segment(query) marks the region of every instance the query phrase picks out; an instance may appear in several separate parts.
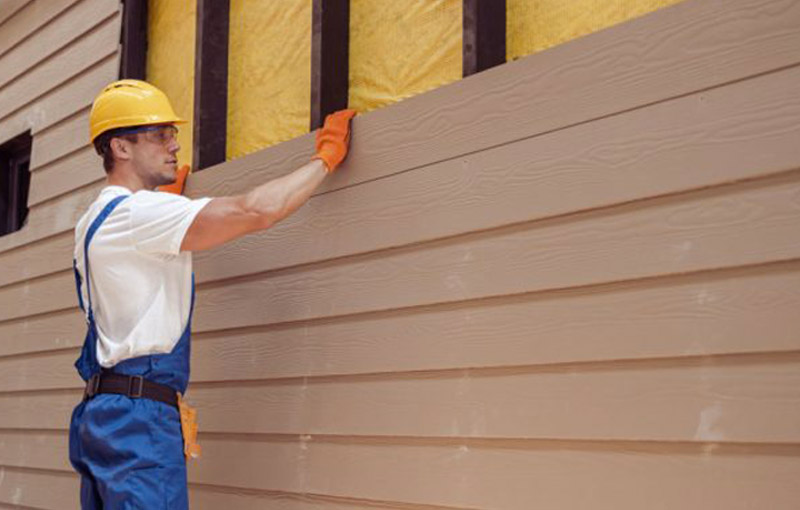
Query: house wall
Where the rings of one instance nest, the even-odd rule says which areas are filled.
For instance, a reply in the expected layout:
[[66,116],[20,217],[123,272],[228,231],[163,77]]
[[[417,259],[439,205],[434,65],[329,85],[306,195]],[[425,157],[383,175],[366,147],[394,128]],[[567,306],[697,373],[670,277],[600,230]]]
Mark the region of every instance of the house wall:
[[[800,422],[800,172],[800,4],[792,0],[692,0],[477,75],[354,119],[352,155],[299,213],[270,231],[194,256],[198,287],[190,399],[199,409],[204,458],[190,466],[192,509],[320,509],[343,510],[563,509],[798,508]],[[33,180],[31,194],[39,199],[24,230],[0,240],[0,350],[0,508],[76,509],[78,484],[67,463],[66,428],[82,386],[71,366],[83,336],[69,265],[71,227],[100,185],[77,166]],[[311,134],[192,175],[187,192],[194,197],[242,192],[305,163],[314,148]],[[1,96],[2,127],[19,109]],[[67,87],[92,75],[79,72]]]

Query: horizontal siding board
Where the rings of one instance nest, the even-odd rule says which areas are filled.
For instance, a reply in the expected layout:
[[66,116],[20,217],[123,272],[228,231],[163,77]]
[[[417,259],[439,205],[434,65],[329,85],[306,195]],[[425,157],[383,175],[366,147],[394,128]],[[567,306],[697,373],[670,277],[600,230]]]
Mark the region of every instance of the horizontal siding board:
[[69,461],[68,450],[68,433],[64,431],[16,430],[17,431],[0,430],[0,464],[5,467],[13,467],[30,469],[72,471]]
[[[38,133],[31,154],[31,172],[35,173],[46,168],[51,162],[80,149],[90,147],[88,131],[90,106],[88,106],[76,114]],[[97,159],[99,162],[99,156],[95,155]]]
[[0,0],[0,26],[4,23],[10,18],[11,18],[21,9],[33,0]]
[[[46,201],[58,197],[87,184],[98,183],[105,178],[105,174],[102,163],[102,158],[95,152],[94,148],[85,144],[88,136],[82,128],[79,133],[83,139],[82,148],[33,172],[31,176],[31,186],[29,200],[29,207],[33,207]],[[71,265],[71,257],[67,260]]]
[[557,289],[796,258],[800,253],[797,225],[800,218],[797,176],[792,174],[785,182],[740,185],[735,189],[711,190],[562,219],[519,226],[322,265],[269,274],[199,288],[194,323],[198,330],[218,329],[275,323],[509,294]]
[[0,94],[3,87],[48,57],[54,52],[68,44],[119,10],[119,2],[115,0],[83,0],[70,9],[62,13],[50,23],[34,33],[13,49],[0,57]]
[[0,302],[4,303],[3,310],[0,314],[1,320],[21,318],[41,313],[66,309],[77,306],[77,299],[75,289],[74,276],[70,274],[57,273],[49,276],[45,276],[35,280],[18,283],[0,290]]
[[[118,55],[114,53],[100,60],[89,69],[69,80],[68,86],[63,86],[55,89],[7,117],[0,124],[0,140],[9,139],[29,129],[35,135],[40,131],[90,106],[98,90],[117,77],[119,65]],[[8,245],[7,236],[0,239],[0,250],[5,249]],[[88,126],[84,130],[88,134]]]
[[[800,67],[560,131],[500,147],[311,199],[306,208],[262,236],[250,236],[221,249],[195,254],[198,281],[209,281],[402,245],[525,221],[549,217],[793,169],[800,168],[800,102],[795,91],[800,89]],[[220,190],[208,189],[206,194],[215,195]]]
[[[800,351],[798,304],[800,300],[800,265],[759,268],[751,271],[675,278],[656,282],[642,282],[588,291],[564,292],[546,298],[530,295],[390,313],[253,330],[239,330],[210,334],[196,333],[193,339],[192,380],[196,383],[216,381],[250,381],[267,379],[522,365],[535,365],[747,353]],[[58,352],[0,358],[0,392],[81,387],[80,380],[71,368],[82,340],[83,322],[72,314],[62,316],[75,327],[59,344],[38,342],[38,349],[59,347]],[[18,332],[6,338],[25,338],[24,342],[5,342],[33,352],[31,333]]]
[[61,234],[40,240],[30,245],[22,246],[12,250],[0,253],[0,267],[4,268],[0,275],[0,288],[12,284],[71,268],[74,244],[74,235],[72,231],[67,231]]
[[[452,445],[404,445],[339,441],[331,442],[309,436],[307,441],[277,441],[203,437],[204,458],[189,464],[192,508],[224,508],[235,510],[271,508],[289,510],[330,508],[335,510],[399,508],[390,504],[359,504],[355,498],[462,507],[524,510],[539,506],[586,509],[706,507],[710,493],[720,508],[739,509],[758,508],[795,509],[800,499],[793,485],[800,467],[800,458],[788,447],[786,453],[767,454],[756,449],[727,452],[723,446],[704,449],[658,445],[643,449],[634,444],[591,445],[550,443],[528,446],[498,448],[466,442]],[[7,439],[19,441],[8,465],[49,469],[68,469],[62,459],[51,452],[64,452],[65,435],[21,435]],[[227,493],[211,490],[195,484],[228,485]],[[337,502],[334,497],[353,499]]]
[[194,386],[189,396],[203,411],[201,422],[206,431],[224,432],[304,434],[498,437],[507,438],[598,439],[737,442],[796,442],[800,436],[800,367],[796,361],[779,363],[774,360],[741,365],[709,360],[708,364],[660,367],[656,364],[582,370],[574,368],[488,375],[463,370],[447,376],[416,376],[335,381],[300,381],[283,384],[238,384],[234,386]]
[[89,206],[96,198],[103,186],[103,183],[97,183],[39,204],[30,209],[26,225],[20,230],[14,233],[0,238],[0,252],[5,250],[12,249],[52,236],[71,231]]
[[105,57],[116,52],[119,44],[120,18],[117,14],[102,23],[87,34],[50,57],[35,68],[4,88],[0,105],[0,119],[4,118],[15,111],[85,70]]
[[372,501],[359,502],[359,500],[351,498],[341,499],[317,495],[284,493],[244,491],[236,488],[199,487],[190,485],[189,489],[190,505],[193,510],[217,510],[221,508],[228,510],[261,510],[265,509],[274,510],[461,510],[436,507],[428,505],[421,507],[402,504],[381,503]]
[[77,0],[36,0],[30,2],[11,19],[7,20],[0,31],[0,55],[4,54],[11,48],[57,16],[71,5],[75,4]]
[[[783,171],[800,166],[800,149],[795,141],[800,134],[800,107],[795,91],[800,85],[800,69],[793,68],[577,127],[500,147],[339,192],[313,198],[308,207],[262,236],[250,236],[221,249],[195,254],[200,281],[266,270],[419,241],[595,207]],[[30,203],[102,177],[99,158],[88,148],[63,161],[66,171],[59,165],[34,172]],[[27,247],[33,260],[20,270],[0,274],[0,285],[50,272],[56,268],[51,259],[32,254],[41,248],[51,254],[49,245]],[[71,257],[64,251],[53,255],[65,270],[70,265]],[[81,131],[62,130],[78,144],[85,140]],[[34,157],[44,141],[50,130],[35,140]],[[203,190],[206,195],[217,195],[218,189]],[[49,260],[41,269],[34,260]],[[61,171],[54,179],[47,172]]]
[[483,508],[525,510],[533,508],[594,509],[646,508],[650,509],[707,508],[713,497],[713,508],[740,509],[756,508],[795,509],[800,501],[794,484],[800,465],[800,459],[793,455],[779,456],[705,453],[699,450],[690,453],[674,452],[666,445],[661,452],[642,452],[635,449],[616,451],[612,449],[584,450],[580,447],[546,446],[529,450],[499,449],[463,445],[437,446],[356,445],[320,442],[312,438],[304,443],[273,443],[224,439],[205,439],[203,461],[191,466],[190,480],[213,480],[220,484],[343,496],[421,504],[434,504],[465,508]]
[[[737,0],[729,2],[684,2],[655,16],[643,17],[571,42],[533,56],[503,65],[354,119],[354,141],[348,162],[322,189],[335,189],[551,131],[716,86],[800,62],[800,4],[791,0]],[[267,178],[288,171],[304,157],[291,157],[303,147],[310,154],[314,136],[308,135],[290,146],[264,151],[223,166],[237,174],[213,170],[200,173],[189,182],[189,193],[213,188],[222,195],[247,191]]]
[[5,339],[0,344],[0,356],[6,356],[32,352],[39,352],[78,346],[82,345],[85,333],[85,318],[77,306],[73,309],[34,317],[28,317],[18,320],[0,323],[0,338]]
[[[294,380],[278,383],[194,384],[188,399],[202,411],[199,420],[203,432],[261,434],[301,434],[528,439],[577,440],[674,441],[726,443],[796,443],[800,438],[800,357],[783,354],[766,356],[606,363],[602,365],[474,370],[467,369],[441,373],[324,379]],[[80,390],[60,390],[56,392],[0,394],[0,428],[67,429],[71,409],[80,401]]]
[[0,485],[0,504],[5,503],[15,508],[50,510],[78,509],[80,481],[77,475],[73,473],[23,471],[7,468],[1,468],[3,473],[3,481]]
[[[199,287],[194,324],[200,330],[260,325],[494,296],[590,285],[657,276],[794,259],[800,256],[800,238],[797,227],[800,216],[800,173],[794,172],[778,177],[658,199],[541,222],[536,222],[314,266]],[[48,277],[0,288],[0,301],[8,304],[0,311],[0,321],[75,307],[74,279],[71,273],[57,273]]]

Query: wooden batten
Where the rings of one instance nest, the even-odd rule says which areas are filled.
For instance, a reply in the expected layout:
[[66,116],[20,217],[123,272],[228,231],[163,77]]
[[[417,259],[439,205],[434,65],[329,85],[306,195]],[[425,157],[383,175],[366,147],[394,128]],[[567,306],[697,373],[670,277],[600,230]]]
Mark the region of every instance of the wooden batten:
[[463,77],[468,76],[501,64],[506,62],[506,0],[464,0],[463,5]]
[[197,7],[196,52],[195,51],[194,114],[193,166],[196,171],[224,162],[226,157],[227,123],[228,69],[228,42],[230,11],[228,0],[198,0]]
[[313,0],[312,38],[311,103],[311,112],[310,129],[314,130],[322,126],[326,115],[348,106],[349,49],[349,0]]
[[123,5],[122,36],[120,67],[119,77],[145,80],[146,74],[147,32],[148,15],[147,10],[148,0],[124,0]]

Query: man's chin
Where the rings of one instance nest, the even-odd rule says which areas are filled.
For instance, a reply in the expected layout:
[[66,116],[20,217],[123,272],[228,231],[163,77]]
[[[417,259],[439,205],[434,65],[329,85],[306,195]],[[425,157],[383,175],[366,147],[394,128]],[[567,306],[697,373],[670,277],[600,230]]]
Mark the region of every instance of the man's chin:
[[156,187],[161,186],[173,184],[177,181],[177,172],[173,172],[170,174],[162,175],[158,176]]

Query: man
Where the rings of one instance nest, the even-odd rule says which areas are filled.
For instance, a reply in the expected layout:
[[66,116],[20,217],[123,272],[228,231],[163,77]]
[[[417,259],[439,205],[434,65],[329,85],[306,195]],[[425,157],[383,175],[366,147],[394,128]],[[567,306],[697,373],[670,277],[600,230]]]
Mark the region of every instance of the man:
[[289,174],[266,183],[241,196],[193,199],[155,189],[177,181],[177,125],[185,122],[176,116],[165,94],[145,81],[124,80],[109,84],[96,98],[90,116],[90,139],[103,159],[107,184],[76,226],[74,267],[80,305],[85,312],[89,329],[76,367],[87,384],[83,401],[74,409],[70,429],[70,461],[81,476],[81,504],[83,509],[188,509],[185,457],[199,451],[193,440],[192,413],[181,400],[189,380],[190,325],[194,296],[191,251],[210,249],[254,231],[265,229],[296,211],[347,155],[352,111],[346,110],[330,115],[317,135],[317,153],[310,162]]

